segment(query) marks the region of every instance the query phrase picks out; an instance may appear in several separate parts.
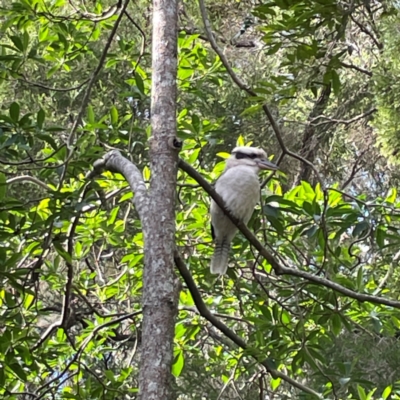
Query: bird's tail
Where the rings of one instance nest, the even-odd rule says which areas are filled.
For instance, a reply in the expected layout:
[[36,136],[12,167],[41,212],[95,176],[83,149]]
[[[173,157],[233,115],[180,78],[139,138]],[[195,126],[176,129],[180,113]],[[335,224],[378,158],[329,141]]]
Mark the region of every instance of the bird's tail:
[[211,262],[210,270],[212,274],[218,274],[222,275],[225,274],[228,266],[228,258],[230,247],[230,242],[225,239],[221,241],[216,241],[214,253]]

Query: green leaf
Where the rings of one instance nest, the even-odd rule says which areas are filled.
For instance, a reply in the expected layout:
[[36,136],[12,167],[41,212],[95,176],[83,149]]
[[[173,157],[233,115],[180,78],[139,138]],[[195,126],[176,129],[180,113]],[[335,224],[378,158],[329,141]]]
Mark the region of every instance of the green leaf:
[[284,228],[282,224],[279,219],[274,217],[270,215],[266,215],[268,220],[275,229],[280,235],[283,235],[284,231]]
[[22,52],[24,51],[24,46],[22,41],[20,37],[16,36],[11,36],[10,38],[16,48]]
[[175,377],[179,377],[181,373],[184,366],[184,358],[183,351],[179,349],[174,352],[175,354],[174,363],[172,367],[172,372]]
[[143,177],[145,181],[149,181],[151,176],[151,171],[146,165],[143,169]]
[[200,133],[201,124],[200,121],[199,117],[195,114],[193,114],[192,117],[192,125],[196,133]]
[[316,225],[311,226],[309,229],[304,230],[303,235],[302,233],[303,237],[305,234],[308,238],[312,238],[314,236],[318,229],[318,226]]
[[115,382],[115,376],[113,371],[111,370],[106,369],[104,372],[107,378],[110,382]]
[[114,127],[117,127],[118,123],[119,116],[118,115],[118,111],[114,105],[110,110],[111,122]]
[[385,237],[386,235],[384,229],[380,226],[379,226],[376,231],[376,240],[378,245],[381,249],[384,247],[385,243]]
[[237,140],[236,145],[241,147],[245,146],[245,144],[244,137],[241,135],[240,134]]
[[5,382],[6,376],[4,368],[1,364],[0,367],[0,387],[5,387]]
[[[251,106],[245,109],[240,115],[241,116],[248,116],[256,114],[261,110],[262,106],[262,104],[258,104]],[[260,100],[263,100],[263,98],[260,98]]]
[[230,157],[230,153],[224,152],[220,152],[216,154],[217,156],[222,158],[224,159],[228,159]]
[[7,186],[6,185],[6,177],[4,173],[2,172],[0,172],[0,200],[1,200],[5,197],[6,193]]
[[280,42],[278,43],[277,43],[271,47],[266,51],[266,55],[272,55],[278,52],[282,45],[282,43]]
[[49,27],[47,26],[43,26],[39,31],[39,41],[41,42],[47,39],[47,38],[49,34]]
[[306,194],[310,194],[314,195],[315,194],[314,190],[310,184],[311,183],[309,183],[305,181],[301,181],[301,186],[304,190]]
[[133,198],[133,194],[130,190],[129,192],[125,194],[120,198],[119,203],[121,203],[125,201],[129,200]]
[[274,379],[270,379],[270,381],[271,389],[274,391],[280,386],[281,382],[281,378],[278,378]]
[[363,277],[363,268],[360,266],[357,272],[357,290],[362,292],[364,284]]
[[385,200],[385,202],[392,204],[394,203],[397,197],[397,192],[396,188],[391,188]]
[[23,48],[24,50],[28,48],[29,44],[29,35],[27,31],[25,29],[23,36]]
[[375,392],[377,389],[378,388],[375,388],[373,389],[369,392],[367,396],[367,400],[372,400],[373,398],[373,396]]
[[37,133],[35,136],[39,139],[40,139],[46,142],[51,146],[53,150],[56,150],[58,146],[54,139],[52,135],[41,133]]
[[295,214],[300,215],[304,214],[302,210],[296,203],[281,196],[275,195],[271,195],[273,196],[269,196],[265,199],[265,203],[277,202],[281,205],[288,206],[286,207],[279,207],[279,210],[287,212],[290,212]]
[[194,149],[188,160],[189,163],[192,164],[196,161],[201,150],[201,148],[197,148],[199,149]]
[[340,92],[341,84],[339,76],[335,70],[333,70],[331,71],[332,87],[335,95],[338,96]]
[[367,396],[364,389],[359,385],[357,385],[357,390],[360,400],[367,400]]
[[263,211],[267,216],[271,216],[277,218],[278,218],[279,214],[278,209],[267,204],[263,206]]
[[[76,399],[76,395],[71,393],[69,393],[64,390],[62,393],[62,399]],[[92,396],[95,396],[96,398],[101,397],[101,388],[99,388],[99,391],[98,396],[96,395],[94,389],[92,392]],[[108,372],[112,372],[106,369],[105,374],[108,378]]]
[[384,390],[382,394],[382,396],[383,400],[386,400],[390,395],[392,391],[392,385],[388,386],[384,389]]
[[35,296],[31,294],[26,294],[25,296],[24,303],[24,307],[27,309],[31,308],[30,307],[33,303],[35,299]]
[[72,259],[70,255],[62,246],[59,242],[53,241],[53,245],[59,255],[65,260],[69,263],[72,263]]
[[137,72],[135,75],[135,79],[137,87],[142,94],[145,94],[144,83],[141,77]]
[[303,204],[303,208],[309,216],[314,216],[315,212],[315,210],[312,204],[306,201],[305,200]]
[[360,237],[366,234],[366,232],[369,228],[369,226],[368,222],[364,221],[357,223],[354,228],[352,233],[353,237],[357,237],[358,236]]
[[93,108],[90,104],[87,108],[87,115],[88,121],[90,124],[94,124],[95,122],[95,116]]
[[10,116],[13,121],[13,122],[18,123],[19,119],[20,107],[18,103],[14,102],[10,105],[9,114]]
[[117,218],[120,207],[118,206],[111,211],[110,216],[107,222],[107,225],[113,225],[115,222],[116,218]]
[[263,305],[259,307],[260,310],[263,315],[268,321],[272,321],[272,316],[270,308],[266,305]]
[[43,124],[45,119],[45,112],[42,108],[38,111],[37,116],[37,124],[39,128],[43,128]]
[[29,114],[25,114],[19,121],[19,126],[24,127],[22,128],[30,129],[32,123],[31,118],[32,114],[28,113]]
[[283,310],[281,316],[281,320],[284,325],[289,325],[291,321],[291,318],[289,313],[285,310]]
[[13,373],[20,379],[25,382],[27,378],[25,371],[22,368],[18,363],[11,363],[13,364],[9,364],[8,366]]
[[325,73],[323,77],[323,83],[327,85],[332,81],[332,76],[331,72],[332,72],[329,68]]

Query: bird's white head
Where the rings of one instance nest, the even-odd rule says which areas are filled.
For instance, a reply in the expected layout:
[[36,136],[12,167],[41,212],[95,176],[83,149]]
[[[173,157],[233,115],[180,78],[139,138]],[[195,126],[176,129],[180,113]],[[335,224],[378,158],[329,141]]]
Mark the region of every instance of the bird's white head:
[[239,166],[244,166],[253,167],[257,173],[261,170],[279,170],[278,166],[274,164],[268,160],[267,155],[263,149],[252,147],[237,147],[233,149],[233,150],[229,158],[226,163],[226,169],[227,169]]

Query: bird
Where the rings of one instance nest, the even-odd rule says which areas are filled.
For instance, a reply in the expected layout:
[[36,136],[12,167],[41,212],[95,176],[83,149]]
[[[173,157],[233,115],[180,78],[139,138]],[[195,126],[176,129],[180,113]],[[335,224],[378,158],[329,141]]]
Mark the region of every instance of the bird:
[[[251,217],[255,207],[260,198],[260,184],[258,175],[261,170],[277,170],[279,167],[268,160],[266,152],[260,148],[240,146],[233,149],[229,158],[227,159],[225,169],[215,184],[215,190],[222,198],[226,206],[234,216],[247,225]],[[211,213],[211,232],[215,245],[214,253],[211,260],[210,271],[213,274],[218,274],[223,275],[227,272],[229,251],[231,243],[237,232],[237,228],[216,203],[211,199],[210,215]]]

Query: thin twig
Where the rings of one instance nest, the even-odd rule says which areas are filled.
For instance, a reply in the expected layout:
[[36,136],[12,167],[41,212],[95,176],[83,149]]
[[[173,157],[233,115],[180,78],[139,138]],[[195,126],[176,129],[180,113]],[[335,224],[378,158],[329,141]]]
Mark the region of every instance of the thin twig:
[[353,15],[350,15],[351,18],[354,23],[359,27],[361,31],[371,38],[371,39],[380,51],[381,50],[383,49],[383,44],[378,41],[378,40],[370,30],[359,22],[360,21],[357,21]]
[[357,159],[353,165],[352,170],[349,176],[346,180],[341,186],[341,190],[344,190],[353,180],[357,174],[362,168],[362,166],[359,167],[359,165],[363,158],[366,152],[369,151],[369,148],[368,148],[362,152]]
[[374,76],[373,75],[373,73],[365,69],[360,67],[353,64],[349,64],[344,62],[340,62],[340,65],[346,68],[353,69],[359,72],[367,75],[370,77]]
[[[372,114],[376,112],[378,110],[375,108],[373,108],[363,113],[352,118],[347,120],[341,119],[336,119],[321,115],[316,117],[309,121],[309,124],[316,126],[329,123],[335,123],[347,125],[351,124]],[[313,123],[316,121],[320,119],[324,119],[327,121],[325,122]]]
[[37,185],[43,188],[48,191],[50,190],[49,186],[35,177],[27,175],[21,175],[23,176],[18,176],[11,178],[6,181],[7,184],[12,184],[18,182],[24,182],[24,181],[32,183]]
[[127,17],[133,25],[137,28],[140,33],[140,34],[142,37],[142,42],[140,52],[134,68],[132,72],[132,74],[135,74],[136,70],[139,65],[141,60],[144,55],[145,51],[146,40],[146,36],[144,32],[141,28],[134,20],[126,10],[124,12]]
[[19,78],[19,80],[32,86],[38,87],[49,91],[62,92],[66,92],[80,89],[82,87],[89,81],[89,78],[84,80],[84,81],[76,86],[72,87],[64,88],[57,88],[48,86],[42,83],[29,81],[29,80],[25,78],[22,74],[22,78]]
[[89,20],[92,22],[100,22],[110,18],[116,14],[118,10],[119,9],[120,9],[122,4],[122,0],[119,0],[117,4],[112,5],[109,9],[101,13],[101,15],[95,14],[93,13],[83,12],[76,7],[75,6],[71,0],[69,2],[69,3],[79,17],[78,16],[79,20],[80,20],[84,19]]

